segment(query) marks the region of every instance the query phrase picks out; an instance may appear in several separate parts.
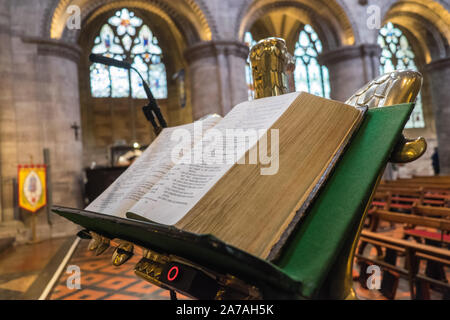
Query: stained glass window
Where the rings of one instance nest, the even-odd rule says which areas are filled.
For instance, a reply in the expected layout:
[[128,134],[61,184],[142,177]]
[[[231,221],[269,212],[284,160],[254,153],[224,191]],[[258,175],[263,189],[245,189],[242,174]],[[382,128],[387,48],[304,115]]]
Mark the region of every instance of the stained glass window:
[[[391,22],[389,22],[381,28],[378,37],[378,43],[382,49],[380,60],[380,73],[382,74],[397,70],[408,69],[418,71],[415,62],[415,55],[411,47],[407,38],[403,32]],[[409,120],[405,126],[405,128],[421,128],[425,127],[423,115],[421,94],[419,94],[417,98],[415,107]]]
[[[253,80],[251,66],[250,62],[250,58],[248,56],[246,63],[245,74],[246,72],[246,81],[248,88],[248,100],[253,100],[254,94]],[[244,36],[244,41],[246,45],[250,48],[255,44],[256,44],[256,42],[253,38],[251,33],[250,32],[246,32]]]
[[305,24],[302,28],[299,34],[299,38],[295,45],[294,53],[295,63],[294,78],[296,91],[305,91],[312,94],[328,98],[330,97],[329,71],[327,67],[319,64],[317,57],[322,51],[322,44],[317,34],[309,24]]
[[[162,62],[162,51],[158,44],[158,40],[153,34],[149,27],[143,23],[143,20],[127,9],[123,8],[115,13],[100,30],[99,35],[95,38],[92,53],[99,54],[116,59],[130,61],[133,67],[137,69],[148,83],[155,98],[160,99],[167,98],[167,83],[165,66]],[[134,71],[100,65],[102,64],[93,63],[90,68],[90,75],[91,93],[93,97],[110,97],[117,98],[122,97],[147,98],[139,77]]]

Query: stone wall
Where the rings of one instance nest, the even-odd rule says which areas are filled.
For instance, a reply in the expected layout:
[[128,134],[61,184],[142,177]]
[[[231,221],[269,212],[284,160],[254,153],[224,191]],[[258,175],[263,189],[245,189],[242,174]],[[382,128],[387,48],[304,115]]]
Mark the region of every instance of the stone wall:
[[[36,28],[45,8],[45,2],[16,1],[10,3],[10,27],[9,38],[2,42],[2,50],[10,50],[10,57],[2,52],[1,57],[8,60],[1,64],[1,68],[6,68],[9,76],[2,76],[2,86],[10,92],[4,95],[9,101],[3,101],[0,109],[2,134],[0,147],[1,153],[2,209],[2,226],[9,226],[13,229],[5,231],[24,235],[18,240],[25,241],[29,234],[30,214],[19,209],[19,216],[14,217],[12,179],[16,177],[18,164],[43,163],[43,151],[45,147],[50,150],[52,194],[54,203],[74,207],[81,206],[81,171],[82,145],[80,140],[76,141],[70,126],[75,122],[80,124],[80,114],[77,64],[76,60],[80,50],[71,45],[36,37]],[[76,226],[52,214],[48,217],[45,208],[38,211],[38,237],[42,239],[74,233]],[[22,222],[12,224],[17,219]]]
[[5,0],[0,0],[0,74],[2,75],[0,78],[0,180],[0,214],[0,223],[10,219],[13,215],[12,205],[13,195],[13,187],[12,180],[15,175],[16,168],[13,162],[7,159],[16,159],[16,146],[15,142],[16,130],[16,118],[14,110],[12,89],[13,85],[13,73],[12,56],[11,39],[10,18],[9,3]]
[[438,60],[428,65],[428,72],[430,79],[434,112],[436,120],[437,138],[439,159],[441,174],[450,175],[450,92],[446,84],[450,81],[450,58]]

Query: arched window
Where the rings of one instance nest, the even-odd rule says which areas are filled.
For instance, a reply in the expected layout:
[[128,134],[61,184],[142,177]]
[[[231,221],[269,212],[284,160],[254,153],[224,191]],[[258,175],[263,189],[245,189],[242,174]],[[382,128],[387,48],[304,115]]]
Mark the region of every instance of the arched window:
[[[165,65],[161,62],[162,52],[157,40],[148,26],[144,24],[142,19],[136,16],[133,12],[123,8],[115,13],[102,27],[98,36],[95,38],[92,53],[98,54],[117,59],[131,62],[134,68],[138,70],[149,84],[153,94],[156,99],[160,99],[167,98],[167,83]],[[90,75],[91,93],[93,97],[110,97],[117,98],[122,97],[147,98],[139,77],[134,71],[105,66],[97,63],[93,63],[90,68]]]
[[[245,74],[246,72],[246,81],[248,88],[248,100],[253,100],[254,94],[252,71],[250,62],[250,58],[248,56],[246,63]],[[244,37],[244,41],[246,45],[250,48],[255,44],[256,44],[256,42],[253,38],[251,33],[249,32],[245,32]]]
[[328,98],[330,97],[330,89],[328,68],[326,66],[320,65],[317,59],[318,55],[322,52],[322,44],[317,34],[310,25],[306,24],[302,28],[299,34],[299,38],[295,45],[295,49],[294,53],[295,63],[294,78],[296,91],[305,91],[320,96]]
[[[390,22],[381,28],[378,37],[378,43],[382,49],[380,60],[380,73],[382,74],[397,70],[408,69],[417,71],[415,60],[415,55],[411,47],[407,38],[400,29]],[[409,120],[405,126],[405,128],[423,128],[425,125],[423,116],[421,95],[419,94],[417,98],[415,107]]]

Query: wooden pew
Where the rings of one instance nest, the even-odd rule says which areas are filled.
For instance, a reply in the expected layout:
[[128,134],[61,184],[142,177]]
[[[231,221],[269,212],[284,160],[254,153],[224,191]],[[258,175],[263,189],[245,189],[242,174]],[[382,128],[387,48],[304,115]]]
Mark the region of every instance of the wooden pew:
[[450,180],[429,181],[425,180],[409,179],[398,179],[396,180],[385,180],[381,181],[380,186],[381,187],[405,188],[423,188],[429,190],[434,190],[448,192],[450,191]]
[[398,178],[394,180],[383,180],[383,182],[415,182],[436,183],[450,183],[450,176],[414,176],[410,178]]
[[[376,209],[368,212],[371,219],[370,232],[377,231],[380,221],[388,221],[392,223],[400,223],[404,225],[403,234],[403,240],[412,237],[418,242],[414,242],[422,245],[423,241],[432,247],[441,247],[450,245],[450,236],[443,234],[450,230],[450,219],[443,219],[433,218],[412,214],[406,214],[380,209]],[[393,298],[398,284],[398,274],[391,270],[388,270],[384,273],[381,292],[388,298]],[[376,243],[372,243],[377,251],[378,256],[383,256],[383,260],[387,263],[395,264],[397,258],[398,250],[388,247],[384,247],[387,253],[383,254],[383,247]],[[436,278],[438,281],[443,278],[443,265],[433,260],[427,261],[427,273],[430,278]],[[361,240],[358,250],[358,254],[362,254],[369,243]],[[440,230],[441,233],[427,230],[415,229],[415,225]],[[360,262],[361,266],[364,270],[365,264]],[[363,277],[360,281],[364,281]]]
[[[448,230],[443,229],[439,229],[442,231],[439,233],[426,230],[410,229],[404,230],[405,235],[411,236],[416,238],[416,239],[420,238],[433,241],[438,243],[445,244],[443,243],[450,244],[450,235],[448,235]],[[436,218],[445,220],[450,221],[450,208],[442,207],[435,207],[419,205],[415,204],[412,209],[412,213],[417,216]]]
[[374,195],[373,198],[372,203],[372,207],[388,210],[390,209],[391,196],[390,192],[380,191],[377,190]]
[[445,182],[450,183],[450,176],[443,176],[440,175],[436,176],[414,176],[411,178],[404,178],[399,180],[410,180],[422,182]]
[[[405,225],[403,231],[405,240],[410,236],[414,238],[417,242],[422,243],[422,239],[426,239],[438,242],[442,246],[450,243],[450,236],[445,234],[446,232],[450,231],[450,219],[432,218],[421,215],[413,214],[405,214],[379,209],[377,209],[369,213],[372,216],[371,219],[370,231],[376,231],[379,225],[380,220],[395,223],[401,223]],[[439,230],[440,232],[435,231],[415,229],[416,226],[420,226]]]
[[376,210],[371,214],[377,216],[377,218],[381,220],[407,224],[417,225],[436,229],[446,231],[450,231],[450,219],[443,219],[426,217],[418,215],[412,214],[406,214],[400,213],[384,210]]
[[[420,204],[435,206],[445,206],[449,204],[450,198],[450,190],[433,188],[421,186],[422,187],[414,187],[402,185],[398,185],[380,184],[376,191],[384,193],[389,192],[392,194],[392,202],[395,203],[404,204],[403,209],[407,210],[411,209],[407,206],[410,205],[415,201],[416,201]],[[400,205],[399,208],[402,208]]]
[[421,205],[417,203],[415,203],[412,208],[412,213],[416,215],[422,216],[437,217],[446,218],[450,218],[450,208],[444,207],[436,207]]
[[[421,189],[395,188],[391,188],[379,187],[376,192],[374,197],[375,201],[374,205],[378,207],[382,207],[387,210],[393,210],[403,212],[411,212],[412,205],[416,202],[420,202],[423,193]],[[383,207],[383,202],[385,202],[387,206]]]
[[[420,273],[419,267],[420,265],[420,260],[432,261],[446,267],[450,267],[450,250],[416,243],[415,242],[394,238],[365,230],[363,230],[360,238],[361,242],[369,243],[377,247],[386,248],[384,249],[394,251],[398,254],[405,256],[405,265],[402,267],[397,266],[395,262],[391,263],[387,262],[379,256],[374,258],[367,256],[360,252],[355,255],[357,260],[370,264],[374,264],[379,266],[384,270],[395,274],[408,280],[411,299],[426,299],[430,297],[429,290],[429,285],[432,284],[446,290],[447,294],[450,292],[450,286],[446,280],[439,280],[431,278],[425,274]],[[361,270],[360,275],[364,276],[366,270]],[[391,297],[392,299],[395,295],[395,291]]]

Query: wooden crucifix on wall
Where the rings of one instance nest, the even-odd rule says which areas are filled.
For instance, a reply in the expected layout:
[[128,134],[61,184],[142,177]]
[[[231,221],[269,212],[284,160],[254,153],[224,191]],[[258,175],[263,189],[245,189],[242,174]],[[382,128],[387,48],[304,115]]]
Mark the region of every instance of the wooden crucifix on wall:
[[71,129],[75,130],[74,131],[74,136],[76,141],[78,141],[78,135],[79,137],[78,131],[80,128],[80,126],[75,122],[71,125]]

